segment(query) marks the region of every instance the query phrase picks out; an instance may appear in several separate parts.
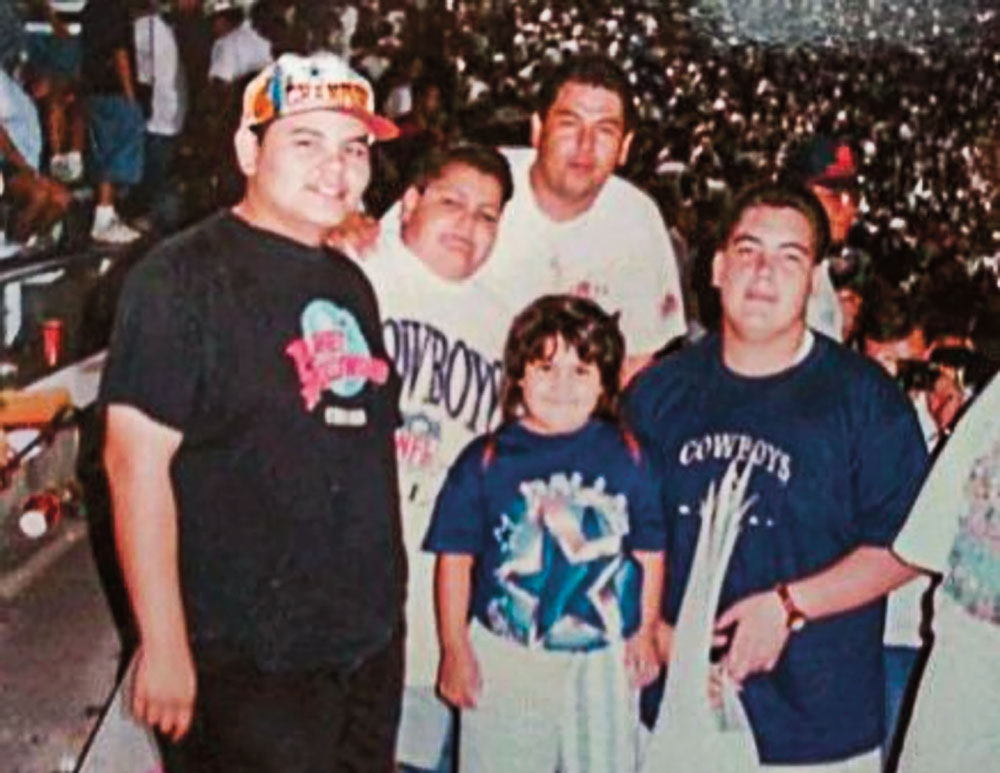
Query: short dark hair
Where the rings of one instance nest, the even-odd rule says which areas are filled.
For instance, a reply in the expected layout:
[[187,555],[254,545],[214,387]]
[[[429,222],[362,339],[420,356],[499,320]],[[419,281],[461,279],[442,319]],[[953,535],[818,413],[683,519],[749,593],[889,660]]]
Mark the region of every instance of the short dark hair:
[[633,97],[632,88],[624,71],[610,59],[596,55],[584,55],[570,58],[562,63],[543,84],[539,94],[537,113],[544,119],[556,100],[562,87],[569,82],[603,88],[616,93],[620,98],[623,108],[625,132],[633,131],[638,122],[638,115]]
[[501,404],[504,421],[509,422],[518,419],[524,401],[521,382],[530,363],[548,359],[552,355],[551,343],[560,336],[583,362],[595,364],[599,370],[602,392],[595,409],[595,416],[614,421],[619,421],[620,376],[625,354],[625,340],[619,328],[617,316],[608,314],[595,301],[566,294],[541,296],[515,317],[507,337],[503,356],[504,378]]
[[499,182],[502,191],[501,206],[506,205],[513,195],[514,184],[509,163],[502,153],[491,147],[467,142],[441,148],[437,147],[430,149],[416,164],[409,184],[420,190],[441,177],[447,167],[453,164],[463,164],[494,178]]
[[728,241],[743,216],[747,211],[757,207],[792,209],[801,213],[809,222],[813,232],[815,254],[813,259],[817,262],[824,257],[830,242],[830,226],[825,210],[816,195],[803,185],[792,183],[769,183],[749,186],[738,194],[722,224],[719,241],[720,246]]

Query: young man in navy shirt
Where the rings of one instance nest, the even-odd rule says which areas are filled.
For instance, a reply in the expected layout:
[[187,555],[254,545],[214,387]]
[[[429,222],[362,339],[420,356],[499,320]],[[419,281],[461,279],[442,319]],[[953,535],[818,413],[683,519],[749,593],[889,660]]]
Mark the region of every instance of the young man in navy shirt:
[[665,621],[675,623],[710,487],[717,487],[731,464],[742,474],[751,466],[739,536],[723,585],[716,624],[724,671],[738,686],[762,764],[829,771],[879,771],[883,726],[882,641],[886,593],[916,575],[888,550],[908,513],[925,471],[925,450],[913,411],[899,388],[874,365],[806,327],[805,314],[816,259],[823,254],[830,230],[819,201],[805,189],[762,185],[740,196],[713,262],[713,283],[721,295],[721,332],[649,369],[632,389],[627,403],[632,424],[661,455],[664,466],[670,587],[665,599]]

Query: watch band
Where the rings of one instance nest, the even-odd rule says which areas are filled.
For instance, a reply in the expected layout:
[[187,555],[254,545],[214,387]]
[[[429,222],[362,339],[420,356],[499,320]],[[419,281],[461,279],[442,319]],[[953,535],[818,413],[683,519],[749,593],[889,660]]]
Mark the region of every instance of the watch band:
[[785,624],[788,630],[794,632],[800,631],[804,628],[808,621],[808,617],[796,604],[792,598],[786,583],[780,583],[776,585],[775,590],[784,609],[786,616]]

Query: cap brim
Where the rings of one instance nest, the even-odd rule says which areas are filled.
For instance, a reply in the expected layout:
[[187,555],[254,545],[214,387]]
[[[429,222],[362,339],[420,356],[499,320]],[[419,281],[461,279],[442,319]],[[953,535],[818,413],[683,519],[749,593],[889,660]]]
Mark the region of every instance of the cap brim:
[[330,110],[352,116],[362,122],[374,138],[379,141],[387,141],[397,138],[400,134],[400,130],[396,124],[389,119],[360,110],[316,106],[307,109],[287,112],[261,120],[247,120],[245,116],[241,125],[250,128],[268,123],[275,120],[299,114],[324,110]]
[[394,122],[386,118],[372,114],[363,110],[342,110],[341,112],[351,115],[364,123],[376,140],[385,141],[396,139],[400,134],[400,130]]

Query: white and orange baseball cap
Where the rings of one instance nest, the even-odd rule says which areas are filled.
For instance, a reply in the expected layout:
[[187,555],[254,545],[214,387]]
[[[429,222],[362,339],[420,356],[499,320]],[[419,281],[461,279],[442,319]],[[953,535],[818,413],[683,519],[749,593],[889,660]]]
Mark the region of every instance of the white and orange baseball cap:
[[331,53],[322,52],[307,56],[284,54],[262,71],[249,83],[244,92],[241,125],[245,127],[258,126],[281,117],[314,110],[333,110],[353,116],[364,123],[373,137],[378,140],[391,140],[399,135],[399,128],[390,120],[375,114],[375,101],[373,89],[366,79],[352,70],[341,58]]

